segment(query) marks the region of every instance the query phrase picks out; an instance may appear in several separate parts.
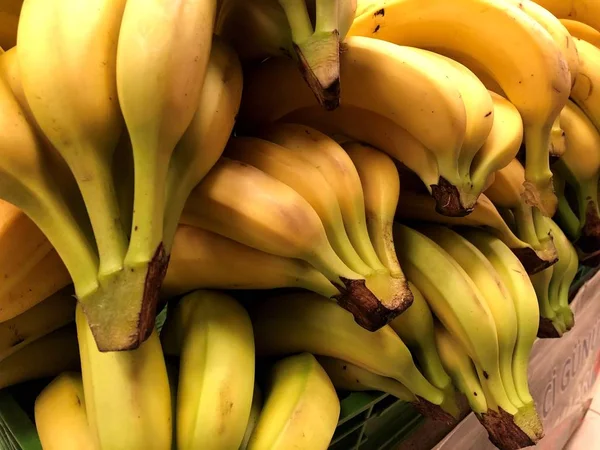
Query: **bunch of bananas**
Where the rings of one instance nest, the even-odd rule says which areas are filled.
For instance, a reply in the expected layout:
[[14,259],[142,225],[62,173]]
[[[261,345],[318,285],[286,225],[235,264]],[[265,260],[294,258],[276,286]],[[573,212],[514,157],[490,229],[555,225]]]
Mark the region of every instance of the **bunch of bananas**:
[[[38,378],[55,377],[37,398],[34,413],[43,449],[327,449],[341,414],[337,391],[380,390],[410,404],[424,416],[453,425],[459,418],[462,395],[498,448],[512,450],[535,444],[544,434],[528,384],[528,361],[535,338],[560,338],[576,324],[568,299],[580,262],[593,265],[600,259],[600,92],[600,8],[595,0],[575,0],[568,8],[557,0],[166,0],[11,0],[0,6],[0,152],[0,389]],[[159,310],[166,311],[164,328],[155,322]]]

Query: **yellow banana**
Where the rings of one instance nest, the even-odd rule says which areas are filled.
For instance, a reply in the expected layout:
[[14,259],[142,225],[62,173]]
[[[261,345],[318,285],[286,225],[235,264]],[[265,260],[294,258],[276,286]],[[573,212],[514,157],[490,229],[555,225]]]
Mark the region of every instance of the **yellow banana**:
[[595,0],[570,0],[566,1],[562,0],[535,0],[535,2],[548,10],[554,15],[560,19],[564,19],[568,18],[582,22],[598,30],[600,29],[600,6]]
[[527,373],[530,353],[537,334],[540,314],[536,294],[528,275],[520,261],[502,241],[490,233],[476,230],[469,230],[461,233],[481,251],[490,262],[509,291],[516,311],[518,328],[517,337],[512,363],[513,377],[518,395],[524,405],[520,410],[520,415],[530,423],[529,434],[534,440],[540,438],[543,432],[529,389]]
[[[338,301],[352,312],[361,324],[370,329],[378,329],[407,306],[400,303],[392,290],[375,294],[384,294],[382,301],[377,299],[365,284],[365,278],[347,267],[331,247],[319,216],[306,200],[290,187],[254,167],[222,157],[206,177],[192,192],[182,216],[181,223],[203,228],[259,250],[285,257],[303,259],[325,275],[342,293]],[[376,282],[374,290],[380,291],[380,285]]]
[[355,365],[339,359],[325,356],[317,356],[317,360],[326,372],[336,389],[350,391],[365,391],[374,390],[384,392],[394,396],[399,399],[408,402],[416,402],[417,400],[414,394],[399,382],[391,378],[379,375]]
[[264,449],[283,450],[294,448],[301,450],[326,449],[332,438],[336,428],[340,412],[340,404],[335,389],[326,373],[313,356],[307,352],[298,355],[290,356],[275,363],[270,372],[262,411],[248,444],[248,450],[260,450]]
[[600,169],[600,134],[586,114],[570,101],[561,113],[561,122],[567,138],[567,150],[563,157],[553,165],[553,169],[559,174],[561,178],[573,188],[577,197],[579,221],[581,228],[577,233],[577,245],[584,250],[594,250],[600,243],[600,212],[598,204],[598,181]]
[[480,195],[472,213],[464,217],[450,217],[439,214],[435,210],[435,202],[430,196],[407,192],[403,192],[400,198],[396,216],[401,218],[425,221],[457,226],[481,227],[490,231],[500,238],[520,259],[531,274],[547,268],[555,259],[555,255],[551,260],[546,260],[547,256],[540,254],[529,244],[519,239],[513,232],[490,200],[484,194]]
[[263,397],[261,389],[255,383],[251,406],[250,415],[246,428],[243,440],[238,450],[247,450],[249,441],[252,434],[257,424],[261,414],[263,406]]
[[482,414],[488,412],[488,405],[474,365],[464,349],[439,322],[434,328],[434,335],[435,343],[439,357],[444,368],[450,376],[454,385],[458,391],[465,395],[471,409],[477,414]]
[[[170,298],[201,288],[226,289],[268,289],[288,287],[304,288],[332,298],[340,295],[340,291],[323,275],[306,262],[299,259],[282,257],[260,251],[209,231],[180,224],[176,234],[169,265],[162,289],[163,295]],[[217,259],[220,264],[214,264]]]
[[547,215],[552,215],[556,207],[556,198],[553,194],[548,159],[551,127],[568,97],[571,80],[567,61],[551,35],[539,24],[516,5],[502,0],[463,0],[448,2],[444,0],[428,1],[425,5],[419,0],[395,0],[380,2],[371,2],[354,21],[348,36],[369,36],[399,44],[425,48],[456,58],[468,67],[474,61],[492,75],[522,116],[525,130],[527,183],[526,192],[531,203],[539,207]]
[[418,403],[427,411],[436,417],[449,418],[435,405],[441,405],[445,399],[444,393],[428,382],[415,365],[409,350],[395,332],[388,325],[372,333],[363,329],[352,320],[352,316],[332,302],[315,294],[306,292],[271,298],[252,304],[250,312],[253,321],[257,353],[262,356],[275,356],[291,354],[306,351],[317,355],[334,357],[348,362],[374,373],[397,380],[419,398]]
[[298,152],[262,139],[247,137],[233,137],[228,144],[226,152],[227,157],[249,164],[269,175],[288,185],[304,198],[312,206],[319,216],[327,234],[328,239],[336,253],[349,268],[364,276],[370,275],[373,271],[361,258],[353,246],[344,227],[344,221],[336,193],[320,170],[304,159]]
[[486,189],[485,194],[493,203],[496,207],[511,210],[515,223],[515,233],[520,239],[529,244],[544,261],[554,262],[557,258],[556,250],[549,236],[538,236],[535,225],[536,218],[540,215],[538,209],[528,204],[523,197],[523,184],[525,180],[525,171],[518,159],[513,159],[508,165],[496,172],[494,182]]
[[54,379],[38,396],[35,402],[35,425],[44,450],[95,450],[97,447],[87,421],[85,400],[82,379],[80,373],[64,372]]
[[[458,162],[461,147],[465,137],[467,122],[464,102],[456,85],[457,73],[437,59],[432,59],[419,50],[395,45],[378,40],[360,37],[346,39],[346,51],[341,54],[341,65],[344,76],[344,88],[340,98],[343,104],[369,110],[387,118],[404,128],[434,154],[437,161],[440,177],[435,183],[438,194],[456,196],[468,187],[459,175]],[[258,125],[277,120],[298,109],[314,105],[291,61],[272,59],[262,64],[248,76],[244,95],[245,99],[240,115],[250,125]],[[400,103],[411,106],[397,108]],[[286,94],[274,95],[275,91]]]
[[164,245],[169,253],[174,238],[178,222],[190,192],[208,172],[221,155],[230,136],[240,104],[243,83],[241,65],[235,52],[218,38],[214,36],[198,107],[192,120],[173,152],[168,172],[165,198],[164,229]]
[[74,321],[75,305],[76,301],[71,288],[67,288],[55,294],[22,314],[0,324],[0,362],[34,341]]
[[560,21],[565,27],[573,37],[584,40],[597,47],[600,48],[600,31],[580,21],[569,19],[560,19]]
[[172,433],[170,391],[166,367],[157,332],[153,332],[150,337],[135,350],[115,352],[100,352],[84,313],[79,303],[76,312],[76,323],[87,416],[92,435],[99,448],[115,449],[170,449]]
[[74,325],[68,325],[28,344],[0,362],[0,389],[16,384],[35,379],[55,376],[64,371],[79,369],[79,358],[76,333]]
[[600,70],[600,50],[591,44],[583,40],[574,38],[579,53],[580,63],[580,69],[579,74],[575,81],[570,96],[573,102],[577,104],[595,126],[600,130],[600,97],[594,88],[600,83],[600,76],[598,71]]
[[237,449],[242,442],[250,415],[254,386],[255,358],[252,324],[246,310],[230,296],[212,291],[196,291],[185,296],[170,312],[161,337],[166,355],[180,356],[179,379],[177,397],[177,449]]

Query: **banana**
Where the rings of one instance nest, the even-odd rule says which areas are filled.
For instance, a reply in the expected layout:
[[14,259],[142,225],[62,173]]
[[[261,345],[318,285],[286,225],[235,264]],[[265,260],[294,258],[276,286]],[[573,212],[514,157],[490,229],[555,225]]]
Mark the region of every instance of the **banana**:
[[566,330],[566,326],[562,319],[556,315],[556,313],[552,307],[550,300],[549,291],[550,284],[555,268],[553,265],[543,271],[529,276],[536,293],[540,310],[540,324],[538,333],[538,337],[545,338],[550,338],[561,337]]
[[269,298],[251,305],[250,312],[253,322],[257,355],[262,356],[276,356],[292,354],[304,351],[323,356],[328,356],[343,360],[379,375],[396,379],[418,397],[417,402],[419,408],[428,414],[447,421],[450,416],[435,405],[442,405],[446,399],[444,393],[427,381],[415,365],[409,350],[395,332],[388,325],[374,332],[370,332],[360,327],[352,320],[352,316],[332,302],[315,294],[307,292]]
[[429,1],[425,6],[420,0],[396,0],[383,2],[370,2],[356,18],[348,36],[368,36],[399,44],[425,48],[455,58],[468,67],[483,66],[495,79],[522,116],[525,130],[527,194],[530,203],[539,207],[547,215],[552,215],[556,207],[556,197],[552,194],[551,173],[548,160],[551,127],[568,97],[571,83],[568,64],[560,48],[545,29],[516,5],[502,0],[462,0],[450,2],[442,0]]
[[97,446],[87,422],[85,399],[81,374],[72,372],[64,372],[47,385],[37,397],[35,401],[35,425],[44,450],[95,450]]
[[179,378],[177,400],[177,449],[237,449],[241,445],[250,415],[254,386],[255,358],[252,324],[246,310],[230,296],[212,291],[196,291],[185,296],[170,313],[161,335],[164,350],[167,355],[180,356]]
[[600,245],[600,211],[598,205],[598,197],[597,193],[600,168],[600,134],[586,114],[570,101],[561,113],[561,123],[566,134],[567,142],[567,150],[561,159],[554,164],[553,168],[567,184],[573,187],[577,198],[580,227],[576,235],[578,246],[585,251],[595,251]]
[[238,450],[247,450],[249,441],[256,426],[260,417],[262,411],[263,405],[263,397],[261,389],[255,383],[249,420],[248,421],[243,439],[241,444]]
[[[169,298],[202,288],[225,289],[268,289],[288,287],[304,288],[331,298],[339,296],[340,292],[328,279],[309,264],[299,259],[282,257],[260,251],[209,231],[180,224],[176,234],[169,265],[162,289],[163,296]],[[217,259],[220,264],[214,264]]]
[[342,146],[352,161],[359,176],[364,196],[365,220],[369,236],[378,258],[389,271],[393,277],[405,279],[397,258],[392,233],[392,226],[400,193],[400,178],[395,165],[391,158],[374,148],[357,142],[351,142]]
[[28,345],[32,342],[74,321],[75,306],[76,302],[71,288],[66,288],[43,301],[27,311],[5,322],[0,323],[0,362]]
[[518,330],[512,365],[513,375],[516,389],[520,399],[526,405],[520,410],[526,415],[530,415],[532,426],[532,431],[540,437],[542,430],[528,386],[527,370],[531,350],[537,334],[539,322],[540,312],[535,291],[522,264],[502,241],[490,233],[472,229],[461,233],[465,237],[481,251],[490,262],[503,283],[507,287],[515,307]]
[[386,271],[385,267],[379,259],[370,239],[366,220],[364,192],[362,186],[360,176],[350,157],[334,140],[322,133],[309,127],[297,124],[276,124],[261,130],[261,137],[287,148],[296,153],[303,159],[318,169],[329,182],[337,197],[346,230],[352,244],[364,262],[372,269]]
[[79,343],[79,348],[87,416],[92,435],[99,448],[120,449],[170,449],[172,433],[170,391],[166,367],[157,332],[153,332],[150,337],[135,350],[116,352],[100,352],[82,308],[79,303],[76,310],[77,339]]
[[55,250],[52,250],[25,275],[21,279],[19,282],[14,284],[8,292],[4,292],[0,301],[0,323],[10,320],[34,307],[45,299],[51,296],[63,288],[72,283],[70,275],[60,257]]
[[375,390],[390,394],[399,399],[408,402],[416,402],[417,400],[414,394],[399,382],[393,379],[376,374],[360,367],[342,360],[325,356],[317,356],[317,360],[326,372],[336,389],[350,391],[364,391]]
[[5,0],[0,8],[0,47],[8,50],[16,44],[17,31],[20,12],[24,0]]
[[560,19],[560,21],[573,37],[583,40],[599,48],[600,48],[600,32],[594,28],[582,22],[576,20],[566,19]]
[[170,251],[180,216],[190,192],[208,172],[221,155],[233,128],[240,103],[243,83],[241,65],[235,52],[220,39],[214,37],[199,104],[192,121],[175,148],[169,166],[165,198],[164,229],[164,243],[166,250]]
[[[389,119],[404,128],[435,155],[440,175],[433,189],[440,195],[444,195],[447,189],[456,201],[456,196],[468,187],[459,174],[458,161],[462,144],[465,138],[467,123],[465,104],[457,87],[457,73],[437,59],[430,58],[420,50],[362,37],[346,38],[346,50],[341,56],[341,65],[344,76],[344,89],[341,95],[342,103],[351,106],[366,109]],[[250,127],[274,121],[298,109],[311,106],[311,99],[290,61],[272,59],[262,64],[247,76],[241,115]],[[400,102],[409,106],[398,108]],[[275,91],[286,94],[274,95]]]
[[340,80],[339,48],[354,18],[357,0],[314,0],[310,1],[296,0],[277,1],[273,0],[224,0],[218,14],[216,29],[216,33],[231,43],[244,61],[260,61],[273,56],[285,56],[295,58],[300,71],[319,102],[328,109],[334,109],[339,103]]
[[472,244],[457,233],[448,228],[441,226],[426,226],[418,229],[445,250],[464,270],[478,288],[493,317],[497,333],[501,379],[510,402],[518,408],[524,405],[517,393],[513,377],[512,366],[513,354],[517,339],[518,329],[516,311],[510,292],[486,257]]
[[578,268],[579,262],[576,250],[565,235],[560,228],[552,219],[546,218],[558,251],[559,257],[558,263],[554,266],[554,270],[549,287],[549,294],[550,304],[552,308],[565,324],[567,330],[570,330],[574,324],[574,319],[573,314],[569,306],[569,290]]
[[430,196],[411,193],[406,191],[401,194],[396,214],[400,218],[439,223],[457,226],[480,227],[488,230],[502,240],[516,254],[526,267],[529,273],[535,273],[549,266],[556,259],[544,260],[545,256],[536,252],[531,245],[519,239],[513,232],[490,200],[484,194],[480,195],[472,213],[464,217],[450,217],[439,214],[435,210],[435,202]]
[[473,363],[463,348],[441,324],[437,323],[434,329],[434,341],[443,367],[451,377],[453,383],[457,390],[463,394],[466,398],[472,411],[479,415],[488,412],[488,406],[485,395]]
[[66,161],[74,175],[85,201],[100,255],[99,278],[107,277],[121,268],[126,248],[127,238],[120,225],[118,206],[111,171],[112,156],[123,127],[115,77],[118,34],[126,1],[95,0],[83,3],[72,0],[49,1],[27,0],[23,5],[19,22],[17,55],[21,81],[25,96],[38,125]]
[[182,216],[182,223],[206,229],[262,251],[285,257],[303,259],[325,275],[343,294],[337,301],[355,315],[357,321],[369,329],[376,329],[384,325],[408,306],[402,303],[389,283],[381,283],[379,277],[365,281],[365,277],[353,271],[340,259],[331,246],[319,216],[306,200],[291,188],[278,180],[251,166],[222,157],[206,177],[192,192]]
[[572,241],[576,241],[580,236],[580,231],[582,228],[578,215],[572,209],[565,195],[565,187],[566,183],[564,179],[559,175],[557,170],[554,174],[553,180],[554,188],[558,198],[558,205],[557,212],[553,219],[559,224],[561,228],[569,237]]
[[0,124],[4,130],[10,130],[2,134],[0,141],[0,197],[18,207],[33,221],[59,253],[76,285],[76,292],[79,299],[97,290],[98,257],[95,246],[88,238],[70,208],[58,185],[50,175],[52,171],[50,162],[43,148],[38,141],[34,130],[27,121],[24,113],[4,79],[0,78]]
[[485,194],[493,203],[496,207],[511,210],[515,223],[515,231],[518,238],[529,244],[540,258],[551,263],[556,261],[557,257],[556,249],[549,236],[538,236],[535,226],[535,222],[539,216],[539,210],[526,202],[523,196],[523,184],[525,180],[525,171],[518,159],[513,159],[508,165],[496,172],[494,182],[486,189]]
[[595,0],[570,0],[566,2],[562,0],[535,0],[535,2],[548,10],[554,15],[560,19],[567,19],[565,18],[576,20],[586,24],[596,29],[596,30],[600,29],[600,6]]
[[434,314],[464,348],[476,365],[479,375],[483,376],[495,403],[511,416],[518,413],[517,407],[511,403],[501,376],[499,349],[499,339],[493,315],[480,290],[458,263],[444,250],[429,238],[415,230],[395,223],[394,232],[399,259],[408,277],[423,295]]
[[598,130],[600,128],[600,96],[594,91],[594,87],[600,80],[598,73],[600,69],[600,50],[591,44],[583,40],[575,38],[574,40],[579,53],[580,63],[580,70],[572,89],[570,97],[585,114]]
[[353,246],[344,227],[342,212],[336,193],[320,170],[304,159],[298,152],[262,139],[247,137],[233,137],[227,145],[226,156],[235,160],[251,165],[291,187],[306,200],[312,206],[319,216],[323,224],[329,241],[339,257],[350,269],[364,276],[370,275],[373,271],[361,258]]
[[409,286],[414,297],[413,304],[402,314],[390,322],[390,326],[408,347],[421,368],[425,377],[435,386],[442,390],[447,389],[451,381],[443,367],[436,349],[434,339],[434,320],[430,309],[425,299],[419,290],[413,283],[409,282]]
[[264,449],[283,450],[294,448],[301,450],[326,450],[331,440],[336,428],[340,413],[340,404],[335,389],[326,373],[313,356],[307,352],[282,359],[274,364],[270,371],[263,409],[248,444],[248,450],[260,450]]
[[79,358],[75,326],[69,325],[57,330],[28,344],[0,362],[0,389],[27,381],[47,377],[53,377],[64,371],[79,369]]

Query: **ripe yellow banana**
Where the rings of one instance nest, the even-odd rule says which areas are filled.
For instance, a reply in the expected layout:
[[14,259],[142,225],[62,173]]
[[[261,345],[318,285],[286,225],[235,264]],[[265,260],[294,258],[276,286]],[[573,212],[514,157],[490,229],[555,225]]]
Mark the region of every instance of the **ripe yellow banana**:
[[397,380],[418,397],[418,403],[428,412],[439,418],[448,419],[448,415],[435,406],[444,403],[445,394],[428,382],[417,368],[407,347],[388,325],[374,332],[370,332],[360,327],[352,320],[352,316],[332,302],[315,294],[306,292],[271,298],[252,304],[250,312],[253,321],[257,354],[264,356],[280,356],[305,351],[318,355],[334,357],[348,362],[374,373]]
[[43,301],[22,314],[0,324],[0,362],[28,345],[32,342],[72,322],[74,318],[76,300],[72,288],[66,288]]
[[510,210],[514,218],[515,226],[515,234],[523,241],[529,244],[540,258],[551,263],[555,262],[557,258],[556,250],[549,236],[539,236],[535,226],[540,217],[539,210],[526,202],[523,196],[523,184],[525,180],[525,171],[518,159],[513,159],[508,165],[496,172],[494,182],[486,189],[485,194],[493,203],[496,207]]
[[86,204],[100,255],[99,278],[105,277],[121,268],[126,248],[127,239],[121,225],[111,170],[113,154],[123,127],[115,77],[117,42],[125,4],[124,0],[96,0],[82,3],[75,0],[62,0],[51,2],[36,0],[27,0],[23,6],[19,23],[17,56],[23,90],[38,125],[68,164],[76,179]]
[[327,449],[336,428],[340,412],[340,404],[334,387],[326,372],[319,364],[313,355],[306,353],[287,357],[275,363],[270,371],[263,408],[248,445],[248,450],[260,450],[264,449],[283,450],[294,448],[305,450]]
[[579,74],[571,91],[570,97],[581,109],[595,126],[600,130],[600,96],[595,88],[600,82],[600,50],[593,45],[583,40],[574,38],[579,53],[580,63],[580,67]]
[[35,403],[35,425],[44,450],[96,450],[97,446],[87,421],[85,398],[81,374],[73,372],[64,372],[54,379],[37,397]]
[[517,407],[511,403],[501,376],[499,339],[494,317],[479,288],[460,265],[443,249],[429,238],[417,231],[403,225],[395,224],[394,231],[399,259],[408,277],[423,295],[434,314],[465,349],[475,364],[479,374],[485,378],[485,382],[496,404],[512,416],[518,413]]
[[0,124],[6,132],[2,134],[0,141],[0,178],[1,182],[0,197],[17,206],[30,217],[46,236],[50,242],[59,252],[77,286],[77,294],[79,298],[97,289],[98,258],[94,244],[90,242],[69,207],[66,199],[61,192],[59,187],[51,176],[51,165],[43,148],[37,140],[35,132],[26,120],[25,115],[7,84],[0,78]]
[[540,313],[535,291],[522,264],[502,241],[491,233],[472,229],[461,233],[481,251],[490,262],[509,291],[516,311],[518,330],[512,365],[514,382],[519,397],[525,406],[519,409],[523,418],[530,420],[529,434],[534,440],[540,438],[543,432],[528,385],[527,371],[531,350],[537,335]]
[[580,21],[569,19],[560,19],[560,21],[573,37],[584,40],[597,47],[600,48],[600,32],[594,28]]
[[374,390],[384,392],[394,396],[403,401],[415,403],[417,399],[414,394],[399,382],[391,378],[376,374],[358,366],[339,359],[325,356],[317,356],[317,360],[326,372],[336,389],[350,391],[365,391]]
[[180,357],[179,378],[177,397],[177,448],[184,450],[202,449],[238,449],[242,441],[250,415],[254,386],[255,358],[252,323],[245,309],[230,296],[213,291],[196,291],[185,296],[170,312],[161,336],[165,354]]
[[594,0],[571,0],[567,1],[561,0],[535,0],[535,2],[550,11],[552,14],[560,19],[573,19],[584,23],[598,30],[600,29],[600,5]]
[[289,149],[295,152],[303,159],[318,169],[329,182],[337,197],[346,231],[352,244],[364,262],[374,270],[387,270],[378,257],[369,236],[366,219],[364,194],[359,173],[347,153],[332,139],[319,131],[303,125],[286,123],[273,125],[261,131],[262,137]]
[[488,404],[476,371],[475,366],[464,349],[448,331],[438,322],[434,328],[434,334],[435,344],[444,369],[450,376],[454,385],[458,391],[465,395],[472,411],[479,415],[488,412]]
[[32,342],[3,360],[0,364],[0,389],[16,384],[35,379],[55,376],[64,371],[79,369],[79,357],[75,327],[72,325],[68,325]]
[[[340,259],[331,246],[319,216],[306,200],[291,188],[278,180],[249,165],[222,157],[206,177],[192,192],[183,213],[181,222],[208,230],[262,251],[285,257],[303,259],[325,275],[343,294],[337,301],[352,312],[360,323],[369,329],[378,329],[408,305],[401,305],[392,289],[382,290],[377,278],[373,287],[365,286],[365,278],[352,270]],[[369,289],[376,291],[382,298],[380,302]]]
[[510,292],[486,257],[472,244],[457,233],[446,227],[440,226],[427,226],[418,229],[444,249],[464,270],[478,288],[493,317],[498,338],[500,373],[506,393],[511,403],[518,408],[524,405],[516,391],[512,369],[512,360],[517,338],[518,330],[516,311]]
[[339,103],[340,75],[339,56],[339,44],[344,38],[354,18],[357,0],[314,0],[305,2],[304,0],[254,0],[250,1],[238,0],[223,0],[219,10],[216,27],[216,33],[232,44],[243,60],[261,61],[269,57],[284,55],[296,59],[299,69],[319,102],[328,109],[334,109]]
[[371,2],[355,20],[348,36],[369,36],[403,45],[408,45],[430,49],[457,59],[470,68],[472,60],[487,69],[522,115],[525,129],[527,184],[526,192],[531,203],[540,207],[546,215],[552,215],[556,207],[556,199],[552,192],[551,175],[548,160],[551,127],[568,97],[571,79],[567,62],[556,43],[545,29],[516,5],[500,0],[463,0],[448,2],[444,0],[428,1],[425,5],[419,0],[396,0],[381,2]]
[[[176,234],[169,265],[162,289],[163,296],[170,298],[201,288],[224,289],[269,289],[289,287],[304,288],[331,298],[339,296],[340,292],[327,278],[308,263],[299,259],[283,257],[261,251],[209,231],[180,224]],[[214,264],[217,259],[220,264]]]
[[401,218],[460,226],[480,227],[488,230],[500,238],[516,254],[526,267],[529,273],[535,273],[547,267],[555,260],[555,256],[550,260],[545,260],[543,254],[539,254],[531,245],[519,239],[512,231],[491,201],[483,194],[479,196],[473,212],[464,217],[450,217],[439,214],[435,210],[435,201],[429,196],[407,192],[403,192],[400,197],[396,215]]
[[598,202],[598,183],[600,168],[600,134],[594,125],[582,110],[570,101],[561,113],[561,123],[566,134],[567,142],[567,149],[562,158],[553,165],[553,169],[560,175],[561,179],[570,185],[576,193],[579,219],[581,229],[577,233],[577,244],[583,251],[597,249],[600,243],[600,212]]
[[208,172],[221,155],[230,136],[240,104],[243,83],[241,65],[235,52],[220,39],[214,36],[198,107],[192,121],[175,148],[169,165],[165,198],[164,229],[164,243],[166,250],[170,251],[180,216],[190,192]]
[[76,311],[77,337],[79,348],[87,416],[91,431],[100,448],[121,449],[148,449],[167,450],[171,448],[172,424],[169,383],[163,354],[157,332],[153,332],[147,340],[134,350],[115,352],[100,352],[80,303]]
[[363,261],[353,246],[344,227],[344,221],[341,208],[336,193],[324,175],[318,168],[304,159],[299,152],[262,139],[247,137],[233,137],[227,145],[226,156],[233,159],[250,165],[275,178],[293,189],[299,194],[312,206],[319,216],[324,227],[329,241],[339,257],[350,269],[364,276],[370,275],[374,270]]

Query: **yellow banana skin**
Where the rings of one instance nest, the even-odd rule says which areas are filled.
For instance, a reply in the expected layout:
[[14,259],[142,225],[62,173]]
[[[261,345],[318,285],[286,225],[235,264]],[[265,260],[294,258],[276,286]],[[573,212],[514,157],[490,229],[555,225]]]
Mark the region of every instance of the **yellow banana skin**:
[[493,203],[496,207],[511,210],[515,223],[515,233],[522,240],[530,245],[541,259],[550,263],[556,262],[557,256],[556,250],[549,236],[538,236],[535,226],[536,220],[539,220],[539,210],[528,204],[523,196],[523,184],[525,180],[525,171],[518,159],[513,159],[509,164],[496,172],[494,182],[486,189],[485,194]]
[[593,0],[571,0],[567,1],[559,0],[535,0],[537,4],[538,4],[550,11],[552,14],[560,19],[571,19],[579,21],[588,25],[596,29],[596,30],[600,29],[600,5]]
[[241,444],[238,450],[247,450],[249,441],[252,434],[258,422],[263,406],[263,397],[262,392],[256,383],[255,383],[250,415],[244,436]]
[[54,379],[37,397],[35,403],[35,422],[37,431],[44,450],[95,450],[97,447],[87,421],[84,392],[81,374],[72,372],[64,372]]
[[68,325],[55,331],[28,344],[0,362],[0,389],[27,381],[47,377],[53,377],[64,371],[79,369],[79,358],[76,331],[74,325]]
[[[167,273],[161,290],[163,297],[171,298],[200,288],[223,289],[269,289],[291,287],[308,289],[326,297],[336,297],[341,295],[340,291],[323,275],[306,262],[298,259],[282,257],[260,251],[209,231],[181,224],[177,231]],[[222,262],[215,265],[216,259]]]
[[488,412],[488,407],[485,396],[474,365],[465,351],[446,329],[439,323],[434,327],[434,336],[436,348],[444,368],[450,376],[454,385],[458,391],[465,395],[468,401],[470,407],[476,414],[482,414]]
[[180,356],[179,379],[177,397],[177,449],[238,449],[242,442],[250,414],[254,388],[255,357],[252,324],[246,310],[230,296],[215,291],[196,291],[185,296],[170,313],[161,336],[166,355]]
[[580,63],[580,70],[572,89],[570,97],[581,109],[595,126],[600,130],[600,97],[594,88],[600,81],[598,71],[600,68],[600,50],[591,44],[583,40],[574,38],[574,40],[579,53]]
[[[249,165],[222,157],[206,177],[192,192],[181,219],[181,223],[203,228],[259,250],[279,256],[302,259],[326,276],[342,293],[337,301],[353,313],[360,324],[372,330],[380,328],[400,312],[405,305],[383,304],[365,284],[365,278],[347,267],[331,247],[321,220],[309,203],[294,190],[280,181]],[[383,292],[391,297],[394,292]]]
[[340,404],[333,384],[314,356],[308,353],[303,353],[298,355],[288,357],[276,362],[271,370],[262,411],[248,444],[248,450],[260,450],[264,449],[283,450],[294,448],[305,450],[327,449],[337,425],[340,412]]
[[317,360],[326,372],[336,389],[351,391],[364,391],[375,390],[387,393],[394,396],[399,399],[408,402],[416,402],[417,398],[403,385],[399,382],[393,379],[376,374],[360,367],[339,359],[323,356],[317,356]]
[[0,324],[0,362],[28,345],[32,342],[74,321],[76,300],[72,288],[66,288],[43,301],[22,314]]
[[441,405],[445,399],[444,393],[428,382],[418,370],[407,347],[388,325],[374,332],[369,332],[361,328],[352,320],[352,316],[334,303],[318,295],[306,292],[270,298],[253,304],[250,312],[253,320],[257,353],[262,356],[279,356],[305,351],[318,355],[332,357],[343,360],[374,373],[397,380],[417,396],[420,406],[428,415],[445,421],[452,420],[449,415],[434,405]]
[[[519,111],[524,121],[527,165],[527,194],[530,202],[539,207],[547,215],[552,215],[556,207],[556,197],[552,194],[551,175],[548,160],[551,127],[568,97],[571,80],[568,65],[558,46],[544,28],[517,6],[508,2],[496,0],[464,0],[449,2],[438,0],[424,4],[418,0],[395,0],[389,1],[371,2],[354,21],[348,36],[368,36],[402,45],[409,45],[429,49],[457,59],[468,67],[472,65],[471,61],[486,68]],[[499,35],[507,37],[498,41]]]
[[399,218],[439,223],[456,226],[480,227],[493,233],[505,243],[516,254],[526,267],[529,273],[535,273],[547,267],[554,262],[555,257],[549,261],[535,251],[531,245],[518,238],[506,223],[494,205],[484,194],[480,195],[472,213],[463,217],[449,217],[435,212],[435,201],[428,195],[417,194],[404,191],[400,197],[396,214]]
[[99,448],[124,449],[150,448],[167,450],[171,448],[172,428],[170,389],[164,358],[157,332],[155,330],[148,339],[135,350],[116,352],[100,352],[80,303],[76,310],[76,322],[87,415],[92,435]]
[[190,124],[175,148],[169,166],[165,198],[164,229],[164,246],[169,253],[180,216],[190,192],[209,171],[221,155],[233,128],[240,103],[243,83],[241,64],[235,52],[220,39],[214,36],[198,107]]
[[565,27],[573,37],[583,40],[590,43],[600,49],[600,32],[594,28],[582,22],[576,20],[568,19],[560,19],[560,21]]
[[600,247],[600,212],[598,204],[597,186],[600,167],[600,134],[592,122],[581,109],[570,100],[561,113],[561,122],[567,138],[567,149],[562,158],[553,165],[553,169],[560,175],[561,179],[574,188],[577,197],[580,228],[576,234],[578,246],[587,252],[592,252]]

